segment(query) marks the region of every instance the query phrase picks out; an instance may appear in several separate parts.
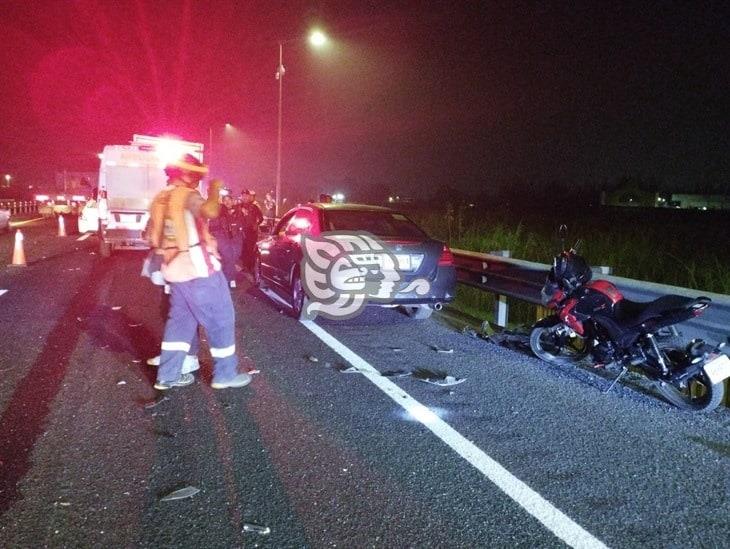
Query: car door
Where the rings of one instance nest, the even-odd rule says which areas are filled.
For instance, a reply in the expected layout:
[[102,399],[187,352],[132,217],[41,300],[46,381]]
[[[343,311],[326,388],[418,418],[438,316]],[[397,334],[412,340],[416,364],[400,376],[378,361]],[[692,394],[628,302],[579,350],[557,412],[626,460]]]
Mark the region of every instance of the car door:
[[277,272],[277,282],[286,288],[291,283],[291,274],[300,263],[302,258],[301,243],[302,236],[316,234],[317,230],[317,218],[315,210],[309,207],[303,207],[296,210],[288,221],[277,234],[276,252],[272,261]]
[[281,258],[283,254],[281,249],[286,243],[284,237],[285,229],[296,212],[293,211],[286,214],[279,222],[270,236],[258,243],[260,262],[261,260],[261,274],[265,278],[279,284],[281,280]]

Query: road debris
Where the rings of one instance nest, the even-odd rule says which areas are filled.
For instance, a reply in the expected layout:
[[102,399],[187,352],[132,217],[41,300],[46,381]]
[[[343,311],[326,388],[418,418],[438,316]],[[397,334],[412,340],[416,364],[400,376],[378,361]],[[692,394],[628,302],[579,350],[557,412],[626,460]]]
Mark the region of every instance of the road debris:
[[412,372],[412,376],[416,379],[420,381],[440,386],[450,386],[459,384],[465,381],[467,378],[459,378],[449,375],[444,371],[431,370],[424,368],[418,368]]
[[127,382],[125,380],[121,380],[117,382],[117,385],[119,386],[123,385],[126,385]]
[[130,327],[138,327],[142,325],[142,323],[131,323],[127,325]]
[[431,349],[437,352],[437,353],[448,354],[453,354],[454,350],[453,348],[442,348],[438,346],[434,345],[431,345]]
[[167,438],[175,438],[176,436],[175,434],[169,431],[165,430],[157,429],[155,429],[151,432],[157,436]]
[[407,370],[400,369],[398,370],[390,370],[381,372],[381,376],[386,377],[395,377],[395,378],[411,376],[413,373]]
[[174,501],[176,500],[188,498],[193,496],[200,492],[200,489],[193,486],[188,486],[183,488],[176,490],[160,498],[160,502]]
[[111,309],[115,311],[121,310],[122,308],[122,306],[112,306]]
[[144,409],[151,409],[164,402],[170,399],[165,394],[160,394],[154,399],[144,404]]
[[403,350],[403,348],[399,347],[389,347],[390,350],[394,352],[402,352]]
[[243,523],[243,532],[257,533],[261,535],[270,535],[271,529],[267,526],[260,525],[252,523]]
[[306,358],[309,361],[315,363],[319,362],[319,359],[316,357],[312,355],[307,355]]

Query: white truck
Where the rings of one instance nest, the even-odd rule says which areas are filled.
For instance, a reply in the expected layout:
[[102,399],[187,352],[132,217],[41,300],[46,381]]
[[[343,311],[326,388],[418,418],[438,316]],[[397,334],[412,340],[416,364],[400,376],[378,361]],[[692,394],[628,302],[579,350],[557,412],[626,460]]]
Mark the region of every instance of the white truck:
[[107,257],[116,249],[148,249],[148,243],[142,235],[149,219],[149,207],[155,195],[166,186],[167,178],[163,168],[171,161],[188,153],[203,161],[203,144],[162,137],[134,135],[130,145],[105,145],[101,158],[98,194],[98,222],[99,251],[102,256]]

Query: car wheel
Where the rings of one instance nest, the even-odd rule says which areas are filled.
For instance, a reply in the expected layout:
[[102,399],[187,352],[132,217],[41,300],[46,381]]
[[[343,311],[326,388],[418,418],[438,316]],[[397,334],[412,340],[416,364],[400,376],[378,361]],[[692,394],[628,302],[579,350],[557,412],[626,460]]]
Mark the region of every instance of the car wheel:
[[307,315],[306,310],[309,300],[304,289],[299,272],[300,271],[295,271],[292,277],[291,290],[291,300],[290,298],[291,312],[292,316],[298,320],[311,320],[313,317]]
[[430,317],[433,312],[433,308],[424,304],[419,305],[415,305],[403,306],[405,313],[411,318],[419,320],[426,319]]

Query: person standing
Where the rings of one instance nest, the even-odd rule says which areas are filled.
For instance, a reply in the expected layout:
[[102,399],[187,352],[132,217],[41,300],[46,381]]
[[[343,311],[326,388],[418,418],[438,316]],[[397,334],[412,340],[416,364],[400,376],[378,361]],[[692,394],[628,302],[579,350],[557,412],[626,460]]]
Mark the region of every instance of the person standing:
[[265,194],[264,204],[263,202],[264,209],[263,213],[265,226],[269,233],[273,230],[273,227],[275,223],[276,209],[276,203],[273,197],[273,192],[270,191]]
[[235,313],[230,293],[218,259],[214,240],[208,231],[206,220],[218,217],[220,209],[219,198],[220,180],[211,180],[207,201],[196,191],[200,181],[208,168],[188,153],[181,159],[170,163],[165,170],[173,189],[163,191],[155,198],[151,212],[152,223],[150,239],[155,249],[163,254],[162,273],[171,290],[169,315],[165,326],[155,389],[162,390],[189,385],[195,381],[191,373],[182,373],[183,362],[189,350],[199,323],[206,331],[214,364],[212,388],[242,387],[251,382],[251,376],[237,371],[238,362],[235,345]]
[[252,190],[244,190],[242,193],[242,203],[240,208],[243,218],[243,228],[242,265],[244,270],[252,274],[256,250],[256,243],[258,239],[259,231],[259,226],[263,220],[263,215],[259,206],[255,199],[256,193]]
[[209,230],[216,239],[219,253],[220,253],[223,273],[231,288],[236,288],[236,264],[239,260],[242,252],[244,219],[239,208],[235,207],[233,199],[230,195],[224,195],[222,199],[221,209],[219,217],[209,221]]

